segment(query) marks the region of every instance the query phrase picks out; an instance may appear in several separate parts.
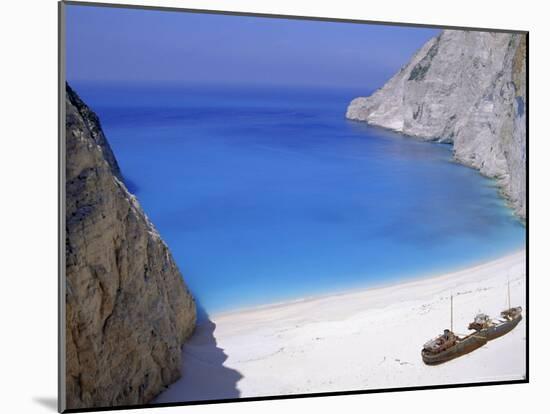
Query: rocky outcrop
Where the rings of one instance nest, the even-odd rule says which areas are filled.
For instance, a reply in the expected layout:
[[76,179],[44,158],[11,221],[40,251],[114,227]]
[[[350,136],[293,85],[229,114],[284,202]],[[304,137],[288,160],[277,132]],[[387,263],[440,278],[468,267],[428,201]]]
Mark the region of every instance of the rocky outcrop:
[[103,133],[97,117],[67,85],[66,102],[66,395],[66,405],[68,409],[140,404],[147,403],[168,385],[180,378],[181,346],[193,331],[196,318],[195,304],[168,249],[132,194],[127,190],[114,155]]
[[526,117],[525,113],[526,81],[526,36],[522,34],[492,33],[475,31],[445,30],[440,35],[427,42],[400,71],[370,97],[361,97],[353,100],[347,110],[347,118],[387,128],[422,139],[453,143],[454,157],[458,162],[479,169],[482,174],[497,179],[504,194],[519,217],[526,218]]

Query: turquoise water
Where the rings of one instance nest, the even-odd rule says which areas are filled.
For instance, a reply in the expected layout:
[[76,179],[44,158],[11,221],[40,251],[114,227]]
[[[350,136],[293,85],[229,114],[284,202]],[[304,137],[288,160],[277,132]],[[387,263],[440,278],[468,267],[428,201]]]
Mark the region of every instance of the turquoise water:
[[98,114],[128,184],[170,248],[193,294],[208,313],[418,277],[466,266],[524,247],[526,231],[503,202],[493,181],[468,168],[452,163],[451,146],[416,141],[390,132],[345,120],[344,113],[350,98],[369,92],[353,90],[241,87],[204,88],[176,85],[122,85],[74,84],[76,90]]

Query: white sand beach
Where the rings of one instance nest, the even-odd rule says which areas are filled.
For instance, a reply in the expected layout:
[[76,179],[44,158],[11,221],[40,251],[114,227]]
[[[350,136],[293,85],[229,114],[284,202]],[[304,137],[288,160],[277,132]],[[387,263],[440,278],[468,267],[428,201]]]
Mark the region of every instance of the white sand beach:
[[[183,349],[183,377],[157,398],[156,402],[163,402],[341,391],[521,379],[525,373],[526,359],[526,277],[526,252],[522,250],[496,260],[453,273],[384,287],[330,296],[313,298],[289,303],[211,316],[212,323],[200,325],[192,339]],[[468,324],[479,311],[495,316],[507,306],[507,287],[509,279],[512,306],[522,306],[524,318],[513,331],[469,354],[438,366],[427,366],[421,361],[420,351],[423,344],[450,326],[450,293],[454,295],[454,332],[466,334]]]

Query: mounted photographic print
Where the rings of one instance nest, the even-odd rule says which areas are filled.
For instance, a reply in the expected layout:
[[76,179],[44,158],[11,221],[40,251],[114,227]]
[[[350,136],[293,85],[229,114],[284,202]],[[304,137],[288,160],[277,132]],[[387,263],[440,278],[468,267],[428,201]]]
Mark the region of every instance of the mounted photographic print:
[[527,32],[148,7],[69,2],[60,2],[60,411],[78,411],[389,391],[528,381],[527,210]]

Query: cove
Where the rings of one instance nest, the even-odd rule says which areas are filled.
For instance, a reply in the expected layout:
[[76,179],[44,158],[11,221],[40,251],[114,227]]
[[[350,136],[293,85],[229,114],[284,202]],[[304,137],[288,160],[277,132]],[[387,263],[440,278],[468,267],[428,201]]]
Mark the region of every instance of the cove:
[[224,311],[416,278],[453,270],[495,258],[525,246],[525,229],[502,200],[495,183],[472,169],[453,163],[451,145],[427,143],[345,119],[345,108],[352,98],[370,91],[338,89],[228,85],[207,86],[172,84],[74,84],[77,91],[98,115],[128,185],[168,245],[192,293],[207,313]]

